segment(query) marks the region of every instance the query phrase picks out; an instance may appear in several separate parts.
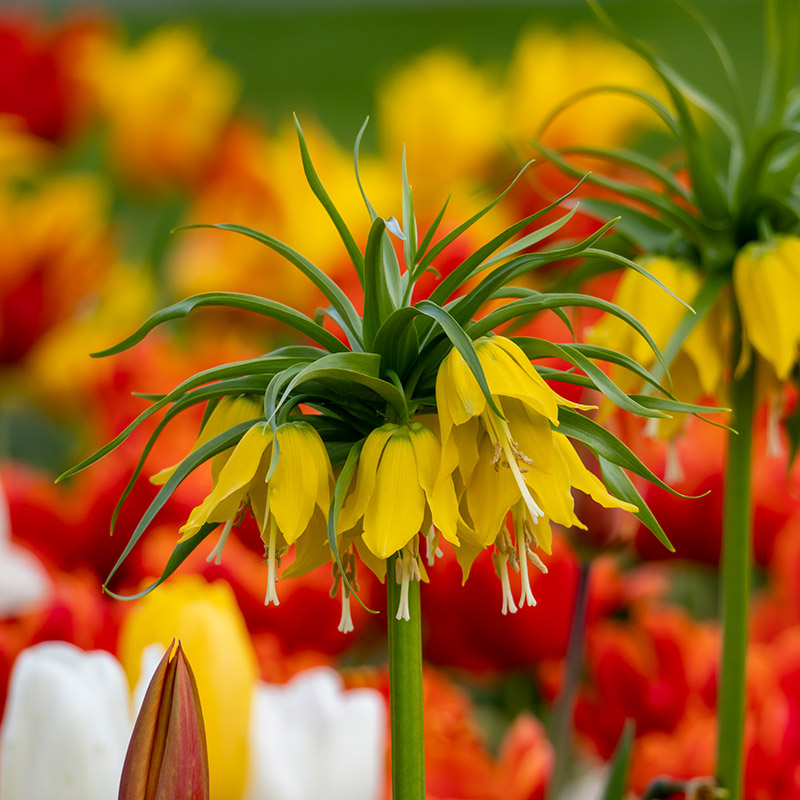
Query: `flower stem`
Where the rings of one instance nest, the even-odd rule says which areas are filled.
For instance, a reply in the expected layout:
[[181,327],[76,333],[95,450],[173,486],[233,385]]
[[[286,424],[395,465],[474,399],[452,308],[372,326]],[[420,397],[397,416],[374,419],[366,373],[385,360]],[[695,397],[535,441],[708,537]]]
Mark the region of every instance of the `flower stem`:
[[[751,467],[752,427],[755,402],[755,367],[752,362],[743,375],[733,377],[731,385],[732,427],[737,433],[728,436],[721,574],[722,578],[720,603],[723,631],[722,656],[717,703],[717,776],[722,786],[728,790],[730,800],[741,800],[743,773],[743,741],[746,695],[746,663],[748,632],[748,610],[750,589],[752,512],[751,505]],[[739,346],[734,346],[732,364],[734,371],[739,357]],[[736,324],[733,342],[741,342],[740,324]]]
[[401,585],[395,580],[397,560],[402,554],[394,554],[387,565],[387,606],[392,760],[392,800],[425,800],[425,783],[420,600],[419,581],[412,580],[408,588],[409,620],[396,620],[395,613],[400,601]]

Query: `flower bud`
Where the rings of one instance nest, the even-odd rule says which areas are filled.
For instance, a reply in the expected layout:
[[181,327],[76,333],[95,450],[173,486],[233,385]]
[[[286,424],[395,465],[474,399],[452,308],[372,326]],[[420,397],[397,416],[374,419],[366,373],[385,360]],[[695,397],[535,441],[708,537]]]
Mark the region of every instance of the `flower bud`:
[[118,800],[163,800],[180,797],[186,800],[209,800],[208,757],[203,719],[197,687],[192,671],[179,642],[171,659],[174,642],[165,653],[150,682],[134,727],[124,764]]

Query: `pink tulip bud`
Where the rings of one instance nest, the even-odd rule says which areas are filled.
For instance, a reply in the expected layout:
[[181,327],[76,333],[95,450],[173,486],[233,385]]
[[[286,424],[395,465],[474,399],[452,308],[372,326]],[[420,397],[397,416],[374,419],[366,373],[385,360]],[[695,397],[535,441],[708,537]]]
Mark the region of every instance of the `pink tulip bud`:
[[171,659],[170,655],[175,644],[173,640],[161,661],[149,685],[136,721],[123,768],[118,800],[169,800],[174,797],[189,800],[210,800],[207,745],[201,707],[194,675],[179,642]]

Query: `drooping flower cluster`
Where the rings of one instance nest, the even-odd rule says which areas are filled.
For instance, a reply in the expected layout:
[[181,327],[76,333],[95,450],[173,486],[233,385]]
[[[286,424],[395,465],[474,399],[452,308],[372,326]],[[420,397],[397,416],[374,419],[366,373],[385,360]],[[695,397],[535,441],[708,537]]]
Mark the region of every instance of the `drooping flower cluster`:
[[[617,287],[613,301],[638,317],[653,335],[674,371],[684,398],[695,402],[707,396],[726,400],[728,383],[756,364],[760,388],[771,396],[774,429],[782,410],[782,387],[796,380],[796,367],[800,359],[800,327],[796,310],[800,297],[800,210],[796,204],[798,104],[791,100],[796,91],[796,54],[800,41],[797,6],[791,3],[764,3],[766,47],[758,106],[750,116],[741,110],[749,106],[735,64],[722,39],[701,16],[695,17],[729,76],[731,102],[726,104],[697,90],[648,47],[619,28],[598,6],[595,11],[608,30],[654,71],[668,97],[669,107],[654,92],[639,93],[639,100],[663,123],[672,142],[669,166],[644,153],[603,148],[591,152],[608,165],[624,163],[631,171],[627,181],[596,173],[587,179],[611,193],[593,209],[598,215],[622,214],[618,230],[650,272],[692,305],[697,315],[690,315],[668,300],[661,301],[634,273],[624,273]],[[642,359],[642,349],[613,319],[606,319],[593,332],[594,340]],[[568,176],[581,174],[581,165],[571,163],[567,148],[540,147]],[[671,437],[681,428],[679,421],[662,426],[661,433]],[[711,148],[709,128],[721,137],[722,146]],[[580,92],[559,108],[570,109],[585,96]],[[649,366],[654,360],[648,355],[642,361]]]
[[[138,331],[102,356],[129,349],[160,323],[204,306],[242,308],[280,321],[313,341],[313,345],[284,347],[259,357],[200,372],[154,402],[128,429],[72,472],[111,452],[142,420],[167,407],[167,415],[148,446],[172,417],[191,406],[206,404],[206,420],[193,450],[178,464],[155,475],[160,491],[138,525],[118,566],[180,483],[203,463],[210,460],[213,489],[189,516],[161,581],[218,526],[223,530],[209,558],[219,558],[230,531],[246,514],[254,517],[264,543],[267,566],[266,603],[279,604],[276,582],[283,557],[293,558],[284,575],[299,575],[331,560],[342,595],[341,631],[352,629],[348,600],[356,587],[356,556],[383,580],[389,562],[390,578],[402,586],[397,618],[408,618],[409,582],[427,578],[419,541],[426,538],[429,564],[443,539],[456,549],[466,578],[476,554],[491,546],[503,588],[503,613],[518,609],[508,587],[507,564],[521,571],[524,581],[519,606],[535,604],[528,580],[529,561],[546,571],[537,549],[550,553],[550,521],[566,526],[583,525],[574,513],[573,487],[600,504],[636,513],[669,546],[624,469],[661,483],[621,442],[579,411],[590,409],[567,400],[550,389],[542,374],[597,389],[628,410],[657,420],[670,411],[691,410],[662,390],[663,397],[640,401],[625,395],[577,345],[491,335],[494,328],[516,317],[571,305],[599,307],[621,317],[659,354],[654,342],[637,321],[607,302],[580,295],[544,295],[525,289],[512,289],[509,302],[474,321],[486,303],[504,295],[506,284],[538,266],[580,254],[600,237],[607,227],[575,245],[529,253],[538,232],[515,240],[516,233],[559,206],[558,202],[502,231],[479,250],[463,259],[426,299],[411,302],[415,285],[437,255],[498,201],[432,245],[436,225],[418,243],[412,196],[403,165],[403,223],[379,217],[366,200],[373,224],[362,252],[319,181],[298,125],[301,152],[309,183],[329,214],[347,250],[364,297],[361,315],[347,294],[310,260],[267,234],[237,225],[218,226],[257,240],[284,257],[322,292],[330,304],[312,319],[288,306],[257,296],[215,292],[197,295],[153,315]],[[596,454],[609,488],[583,464],[570,439]],[[530,360],[555,355],[569,361],[581,374],[535,367]],[[619,361],[612,351],[592,348],[592,359]],[[570,220],[569,212],[548,228],[551,233]]]

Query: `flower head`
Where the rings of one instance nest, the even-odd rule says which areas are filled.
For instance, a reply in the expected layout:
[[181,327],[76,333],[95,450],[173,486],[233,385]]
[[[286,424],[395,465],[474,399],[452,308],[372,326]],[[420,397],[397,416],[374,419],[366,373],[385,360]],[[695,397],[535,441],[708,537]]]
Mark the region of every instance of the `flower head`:
[[[443,456],[440,478],[456,470],[463,488],[462,507],[467,525],[480,546],[497,545],[496,565],[504,588],[504,610],[516,610],[507,584],[507,561],[519,566],[524,581],[521,603],[535,604],[528,582],[528,559],[543,567],[533,548],[540,547],[549,555],[551,548],[550,520],[565,526],[585,527],[575,515],[572,487],[585,492],[604,507],[616,507],[635,512],[637,507],[613,496],[584,465],[567,437],[557,432],[559,407],[580,407],[555,393],[543,380],[519,346],[507,338],[498,336],[475,341],[475,348],[492,400],[492,406],[462,356],[454,348],[444,360],[437,377],[436,391],[441,422]],[[505,528],[507,514],[513,510],[516,547]],[[478,551],[474,550],[462,562],[466,572]]]

